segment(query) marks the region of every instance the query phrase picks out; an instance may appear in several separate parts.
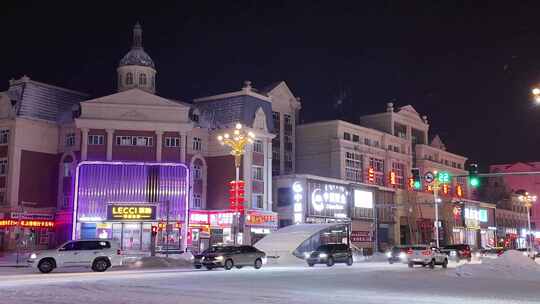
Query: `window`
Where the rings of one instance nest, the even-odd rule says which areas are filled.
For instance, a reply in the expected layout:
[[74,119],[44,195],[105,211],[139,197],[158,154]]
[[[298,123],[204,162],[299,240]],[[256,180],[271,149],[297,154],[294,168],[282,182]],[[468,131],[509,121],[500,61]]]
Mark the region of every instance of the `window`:
[[4,159],[0,159],[0,175],[6,175],[7,173],[7,168],[8,162],[7,158],[2,158]]
[[258,193],[254,193],[252,196],[252,206],[253,208],[262,209],[264,208],[263,199],[263,195]]
[[398,146],[394,146],[393,149],[394,147],[394,152],[399,153],[400,151]]
[[462,165],[463,164],[459,163],[457,164],[457,168],[462,169]]
[[272,152],[272,156],[273,160],[278,162],[278,164],[280,159],[280,155],[279,151],[273,150]]
[[9,129],[0,129],[0,144],[5,145],[3,144],[8,144],[9,138]]
[[352,181],[361,182],[362,180],[362,158],[360,154],[358,154],[350,152],[345,152],[345,173],[346,177],[345,178]]
[[202,139],[197,137],[193,137],[193,145],[192,147],[194,151],[201,151],[202,149]]
[[372,145],[371,144],[371,142],[369,138],[364,138],[364,144],[368,146]]
[[103,145],[104,143],[104,135],[89,135],[88,138],[88,144],[91,145]]
[[70,177],[71,175],[71,163],[64,162],[63,165],[63,177]]
[[379,141],[375,140],[373,142],[373,146],[375,147],[379,147]]
[[[272,112],[272,116],[274,128],[273,133],[275,134],[279,134],[280,128],[280,113],[278,112]],[[277,136],[274,140],[277,138],[278,142],[279,140],[279,136]]]
[[128,85],[132,85],[133,83],[133,74],[130,72],[129,71],[126,75],[126,84]]
[[199,119],[199,114],[197,113],[193,113],[192,116],[192,120],[197,123],[199,122],[200,118]]
[[294,194],[293,193],[292,188],[288,187],[286,188],[278,188],[278,193],[277,206],[279,207],[283,207],[290,206],[292,203],[294,198]]
[[66,135],[65,142],[65,146],[67,147],[71,147],[75,145],[75,134],[73,133],[67,133]]
[[456,162],[453,161],[452,163],[452,167],[456,168],[457,166]]
[[178,137],[165,137],[165,146],[168,147],[179,147],[180,145],[180,138]]
[[284,138],[284,149],[287,151],[292,151],[293,149],[293,145],[292,136],[288,135],[285,135]]
[[372,158],[370,158],[370,167],[374,169],[375,179],[375,184],[380,185],[384,185],[384,160],[380,159]]
[[392,151],[393,150],[393,146],[392,145],[388,145],[388,151]]
[[252,177],[255,181],[256,180],[262,181],[263,179],[263,167],[256,166],[252,166]]
[[255,140],[253,144],[253,151],[259,153],[263,153],[263,144],[261,140]]
[[350,141],[351,139],[351,134],[346,132],[344,132],[343,137],[344,140],[346,140]]
[[360,141],[360,137],[357,135],[353,135],[352,137],[352,141],[355,142],[359,142]]
[[144,74],[140,74],[139,77],[139,85],[147,86],[146,85],[147,81],[146,74],[142,73]]
[[292,127],[293,129],[292,119],[291,115],[287,114],[284,114],[284,122],[285,134],[290,135],[292,135]]
[[116,144],[122,146],[152,146],[153,144],[153,137],[137,136],[117,136],[116,139]]
[[198,208],[202,208],[202,199],[200,194],[196,193],[193,196],[193,206],[191,207]]
[[405,167],[403,163],[393,162],[392,165],[392,170],[394,171],[396,179],[396,186],[403,189],[405,186],[405,175],[404,177],[405,171]]
[[193,178],[194,180],[198,180],[202,179],[202,171],[201,166],[197,165],[194,165],[193,168]]

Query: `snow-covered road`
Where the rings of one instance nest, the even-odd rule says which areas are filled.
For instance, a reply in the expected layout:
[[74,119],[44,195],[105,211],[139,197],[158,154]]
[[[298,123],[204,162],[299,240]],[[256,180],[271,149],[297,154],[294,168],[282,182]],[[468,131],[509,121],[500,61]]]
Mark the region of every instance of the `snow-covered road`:
[[383,263],[363,263],[348,267],[341,264],[331,268],[323,267],[268,267],[257,271],[251,268],[207,271],[182,269],[123,271],[112,271],[104,273],[80,272],[58,272],[47,275],[34,273],[29,269],[0,269],[0,303],[79,303],[83,304],[98,303],[189,303],[310,303],[457,303],[540,303],[540,282],[497,279],[476,279],[455,277],[453,269],[444,270],[440,268],[432,270],[425,268],[408,269],[405,265],[390,265]]

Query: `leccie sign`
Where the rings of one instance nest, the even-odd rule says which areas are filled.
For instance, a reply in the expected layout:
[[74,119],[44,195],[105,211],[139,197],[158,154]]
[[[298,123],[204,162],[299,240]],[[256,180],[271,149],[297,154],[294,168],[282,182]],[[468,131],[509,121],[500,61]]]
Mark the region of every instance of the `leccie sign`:
[[130,205],[119,205],[111,204],[107,206],[107,220],[118,220],[122,221],[129,220],[156,220],[156,205],[142,205],[138,204]]

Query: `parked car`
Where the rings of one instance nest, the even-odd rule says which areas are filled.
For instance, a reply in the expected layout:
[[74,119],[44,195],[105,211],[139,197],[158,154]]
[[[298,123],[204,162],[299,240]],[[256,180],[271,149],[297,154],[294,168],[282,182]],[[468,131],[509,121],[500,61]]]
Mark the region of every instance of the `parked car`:
[[457,261],[458,262],[461,260],[465,259],[470,262],[472,259],[472,251],[470,246],[466,244],[456,244],[454,245],[448,245],[441,247],[440,251],[448,255],[449,258]]
[[252,266],[256,269],[260,269],[266,262],[266,254],[263,252],[252,246],[245,245],[235,246],[229,245],[231,246],[211,246],[200,254],[194,257],[194,267],[197,269],[204,267],[209,270],[222,267],[226,270],[229,270],[235,267],[239,269],[245,266]]
[[407,246],[393,246],[386,254],[389,263],[392,264],[395,262],[405,262],[407,261],[407,257],[406,253],[408,248]]
[[410,247],[407,252],[407,262],[409,267],[412,268],[416,265],[428,266],[433,269],[436,265],[440,265],[444,268],[447,268],[448,262],[448,256],[437,248],[432,247],[425,245],[416,245]]
[[318,247],[317,250],[307,254],[306,259],[308,266],[312,267],[316,264],[325,264],[329,267],[333,266],[336,263],[344,263],[350,266],[353,264],[353,256],[351,248],[346,244],[326,244]]
[[31,254],[28,259],[28,263],[34,268],[36,268],[43,273],[48,273],[56,268],[82,266],[85,267],[91,267],[92,271],[101,272],[106,271],[109,267],[121,266],[123,262],[122,252],[118,243],[113,240],[79,240],[66,242],[56,249],[39,251]]

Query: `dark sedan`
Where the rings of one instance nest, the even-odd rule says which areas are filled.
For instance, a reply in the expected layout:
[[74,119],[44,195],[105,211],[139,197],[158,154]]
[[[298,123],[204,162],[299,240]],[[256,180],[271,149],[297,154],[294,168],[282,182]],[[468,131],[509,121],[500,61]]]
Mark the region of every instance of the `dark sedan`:
[[266,262],[266,254],[252,246],[243,245],[241,246],[213,246],[207,249],[200,254],[195,256],[194,261],[194,267],[197,269],[204,267],[209,270],[216,268],[224,268],[225,270],[229,270],[235,267],[239,269],[245,266],[252,266],[256,269],[260,269]]
[[350,266],[353,264],[353,259],[352,252],[350,248],[347,244],[326,244],[318,247],[317,250],[310,253],[306,253],[306,260],[307,264],[311,267],[317,264],[325,264],[329,267],[333,266],[336,263],[345,263]]

